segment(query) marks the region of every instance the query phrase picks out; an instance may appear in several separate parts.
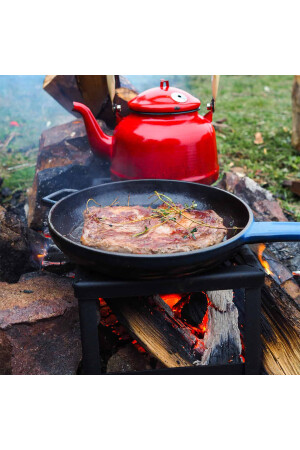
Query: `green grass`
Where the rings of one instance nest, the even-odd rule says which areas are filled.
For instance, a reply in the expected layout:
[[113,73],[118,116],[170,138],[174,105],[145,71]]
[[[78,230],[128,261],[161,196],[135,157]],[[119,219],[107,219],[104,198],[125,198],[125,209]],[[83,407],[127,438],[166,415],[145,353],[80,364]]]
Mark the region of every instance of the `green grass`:
[[[292,76],[221,76],[219,92],[214,120],[226,118],[227,128],[217,133],[217,141],[221,174],[234,166],[243,168],[249,177],[254,179],[278,197],[285,209],[293,212],[300,221],[300,211],[299,198],[292,194],[288,188],[283,187],[282,182],[287,177],[300,178],[300,153],[291,147],[291,102]],[[0,151],[0,174],[5,180],[3,185],[13,189],[25,189],[31,185],[34,174],[34,166],[8,171],[9,167],[24,164],[33,165],[35,162],[40,134],[46,128],[72,119],[71,115],[66,112],[42,90],[43,76],[29,77],[8,77],[0,76],[0,143],[14,130],[20,133],[9,145],[10,153]],[[159,85],[159,79],[163,77],[170,80],[170,84],[184,89],[201,99],[202,104],[200,113],[205,114],[206,110],[205,105],[211,98],[210,76],[129,76],[129,78],[140,90]],[[254,145],[255,132],[260,132],[264,140],[263,145]],[[21,127],[13,128],[8,124],[13,120],[19,122]]]
[[[219,92],[214,120],[226,118],[226,123],[229,127],[217,133],[217,141],[220,165],[222,172],[229,170],[232,166],[241,167],[245,170],[248,176],[254,179],[273,193],[281,202],[284,208],[294,213],[300,221],[300,209],[299,198],[292,194],[289,189],[282,186],[284,179],[290,177],[300,178],[300,153],[291,146],[291,135],[292,121],[291,102],[292,76],[223,76],[220,80]],[[210,84],[210,78],[206,76],[190,76],[187,81],[187,87],[192,93],[200,98],[204,106],[211,97]],[[261,132],[264,142],[261,146],[254,144],[255,132]],[[201,108],[203,114],[206,108]]]
[[[46,93],[43,91],[42,87],[44,76],[10,76],[0,76],[0,144],[13,132],[18,133],[9,144],[6,149],[0,148],[0,177],[4,178],[3,187],[7,187],[14,191],[19,189],[24,190],[30,186],[34,177],[35,165],[40,136],[42,131],[51,126],[60,124],[72,119],[72,116],[69,114]],[[11,120],[16,122],[21,126],[15,127],[10,125]],[[16,168],[10,171],[9,168],[25,164],[26,167]]]

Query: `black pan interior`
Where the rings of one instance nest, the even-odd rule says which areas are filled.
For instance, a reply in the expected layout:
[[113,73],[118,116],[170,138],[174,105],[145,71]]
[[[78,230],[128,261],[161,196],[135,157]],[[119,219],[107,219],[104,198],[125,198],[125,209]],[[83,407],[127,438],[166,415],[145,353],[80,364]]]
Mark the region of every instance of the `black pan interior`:
[[[103,206],[109,205],[117,198],[119,205],[127,205],[129,200],[130,205],[135,205],[148,206],[153,202],[153,198],[150,198],[155,190],[171,197],[174,202],[182,204],[188,203],[189,204],[194,201],[198,204],[196,209],[203,210],[212,209],[223,218],[225,226],[230,227],[235,226],[244,228],[249,223],[249,210],[239,199],[225,191],[199,184],[185,182],[165,180],[136,180],[132,181],[117,182],[89,188],[78,192],[58,202],[52,210],[49,218],[51,225],[55,231],[74,242],[80,245],[80,239],[83,223],[83,213],[86,207],[87,201],[91,198],[95,200]],[[227,240],[243,231],[228,231]],[[90,206],[94,204],[91,201]]]

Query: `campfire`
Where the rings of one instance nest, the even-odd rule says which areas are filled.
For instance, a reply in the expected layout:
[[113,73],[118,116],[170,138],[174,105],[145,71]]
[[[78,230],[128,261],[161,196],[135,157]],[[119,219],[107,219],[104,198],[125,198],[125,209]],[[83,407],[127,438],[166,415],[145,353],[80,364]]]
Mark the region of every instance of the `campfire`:
[[[0,352],[3,373],[148,373],[152,370],[156,373],[221,373],[299,373],[298,335],[299,331],[299,290],[297,272],[298,244],[251,244],[240,247],[225,261],[203,273],[186,273],[182,276],[141,279],[119,276],[112,277],[77,264],[56,246],[49,231],[47,220],[50,208],[43,203],[43,198],[63,189],[81,190],[89,187],[111,182],[108,161],[104,158],[97,158],[91,153],[83,121],[77,119],[67,124],[49,129],[42,133],[33,186],[28,192],[27,222],[14,211],[1,210],[0,247],[7,257],[7,263],[1,273]],[[257,221],[287,221],[285,214],[271,194],[253,181],[232,171],[225,174],[218,186],[226,191],[234,193],[250,206]],[[107,135],[112,135],[116,119],[111,113],[112,103],[106,92],[107,102],[103,108],[93,105],[97,120]],[[116,94],[125,109],[129,98],[133,98],[133,88],[121,81]],[[51,90],[52,79],[48,79],[47,90]]]
[[270,268],[270,266],[268,262],[264,259],[263,258],[263,253],[266,247],[266,245],[264,244],[259,244],[258,248],[258,252],[257,255],[260,262],[265,271],[268,275],[274,275]]

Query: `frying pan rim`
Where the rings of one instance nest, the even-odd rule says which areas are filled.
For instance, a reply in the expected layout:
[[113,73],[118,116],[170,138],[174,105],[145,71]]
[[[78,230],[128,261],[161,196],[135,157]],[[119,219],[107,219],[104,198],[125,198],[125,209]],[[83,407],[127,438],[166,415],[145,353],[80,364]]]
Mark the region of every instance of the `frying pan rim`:
[[[120,258],[128,258],[133,259],[137,258],[142,259],[144,258],[159,259],[174,257],[183,257],[189,255],[201,254],[210,252],[227,246],[242,238],[253,222],[254,221],[253,214],[249,206],[242,200],[235,195],[222,189],[212,186],[178,180],[158,179],[140,179],[136,180],[118,181],[89,187],[70,194],[56,202],[51,208],[48,215],[48,220],[50,231],[58,236],[59,238],[80,249],[91,251],[95,254],[98,254],[112,256],[116,256]],[[206,188],[216,190],[234,198],[246,207],[249,215],[249,219],[246,225],[238,234],[227,240],[215,245],[199,249],[186,252],[182,252],[159,254],[137,254],[113,252],[103,250],[83,245],[80,243],[75,242],[58,232],[52,223],[52,216],[56,208],[64,201],[83,192],[103,186],[124,185],[124,183],[128,184],[133,183],[138,183],[140,182],[171,182],[183,184],[203,186]]]

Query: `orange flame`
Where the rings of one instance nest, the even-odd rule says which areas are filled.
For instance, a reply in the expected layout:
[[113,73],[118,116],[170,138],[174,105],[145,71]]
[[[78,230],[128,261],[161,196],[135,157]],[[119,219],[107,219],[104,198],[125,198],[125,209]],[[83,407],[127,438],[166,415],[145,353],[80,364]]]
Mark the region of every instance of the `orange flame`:
[[[189,301],[190,296],[185,294],[171,294],[161,295],[160,293],[160,297],[170,306],[174,313],[177,318],[181,319],[181,311],[185,303]],[[207,329],[208,319],[208,307],[206,312],[201,323],[197,327],[193,326],[184,320],[185,324],[196,337],[199,338],[205,333]],[[207,296],[207,302],[208,300],[207,306],[211,305],[210,301]]]
[[166,303],[172,308],[181,300],[182,296],[183,295],[177,294],[168,294],[164,295],[160,295],[160,296],[165,303]]
[[271,271],[269,263],[265,260],[264,260],[262,256],[264,251],[266,247],[266,245],[264,244],[259,244],[258,251],[258,258],[262,266],[265,270],[265,272],[269,275],[273,275],[273,272]]
[[42,252],[43,253],[37,254],[37,258],[41,260],[43,260],[45,257],[47,253],[47,251],[45,247]]

